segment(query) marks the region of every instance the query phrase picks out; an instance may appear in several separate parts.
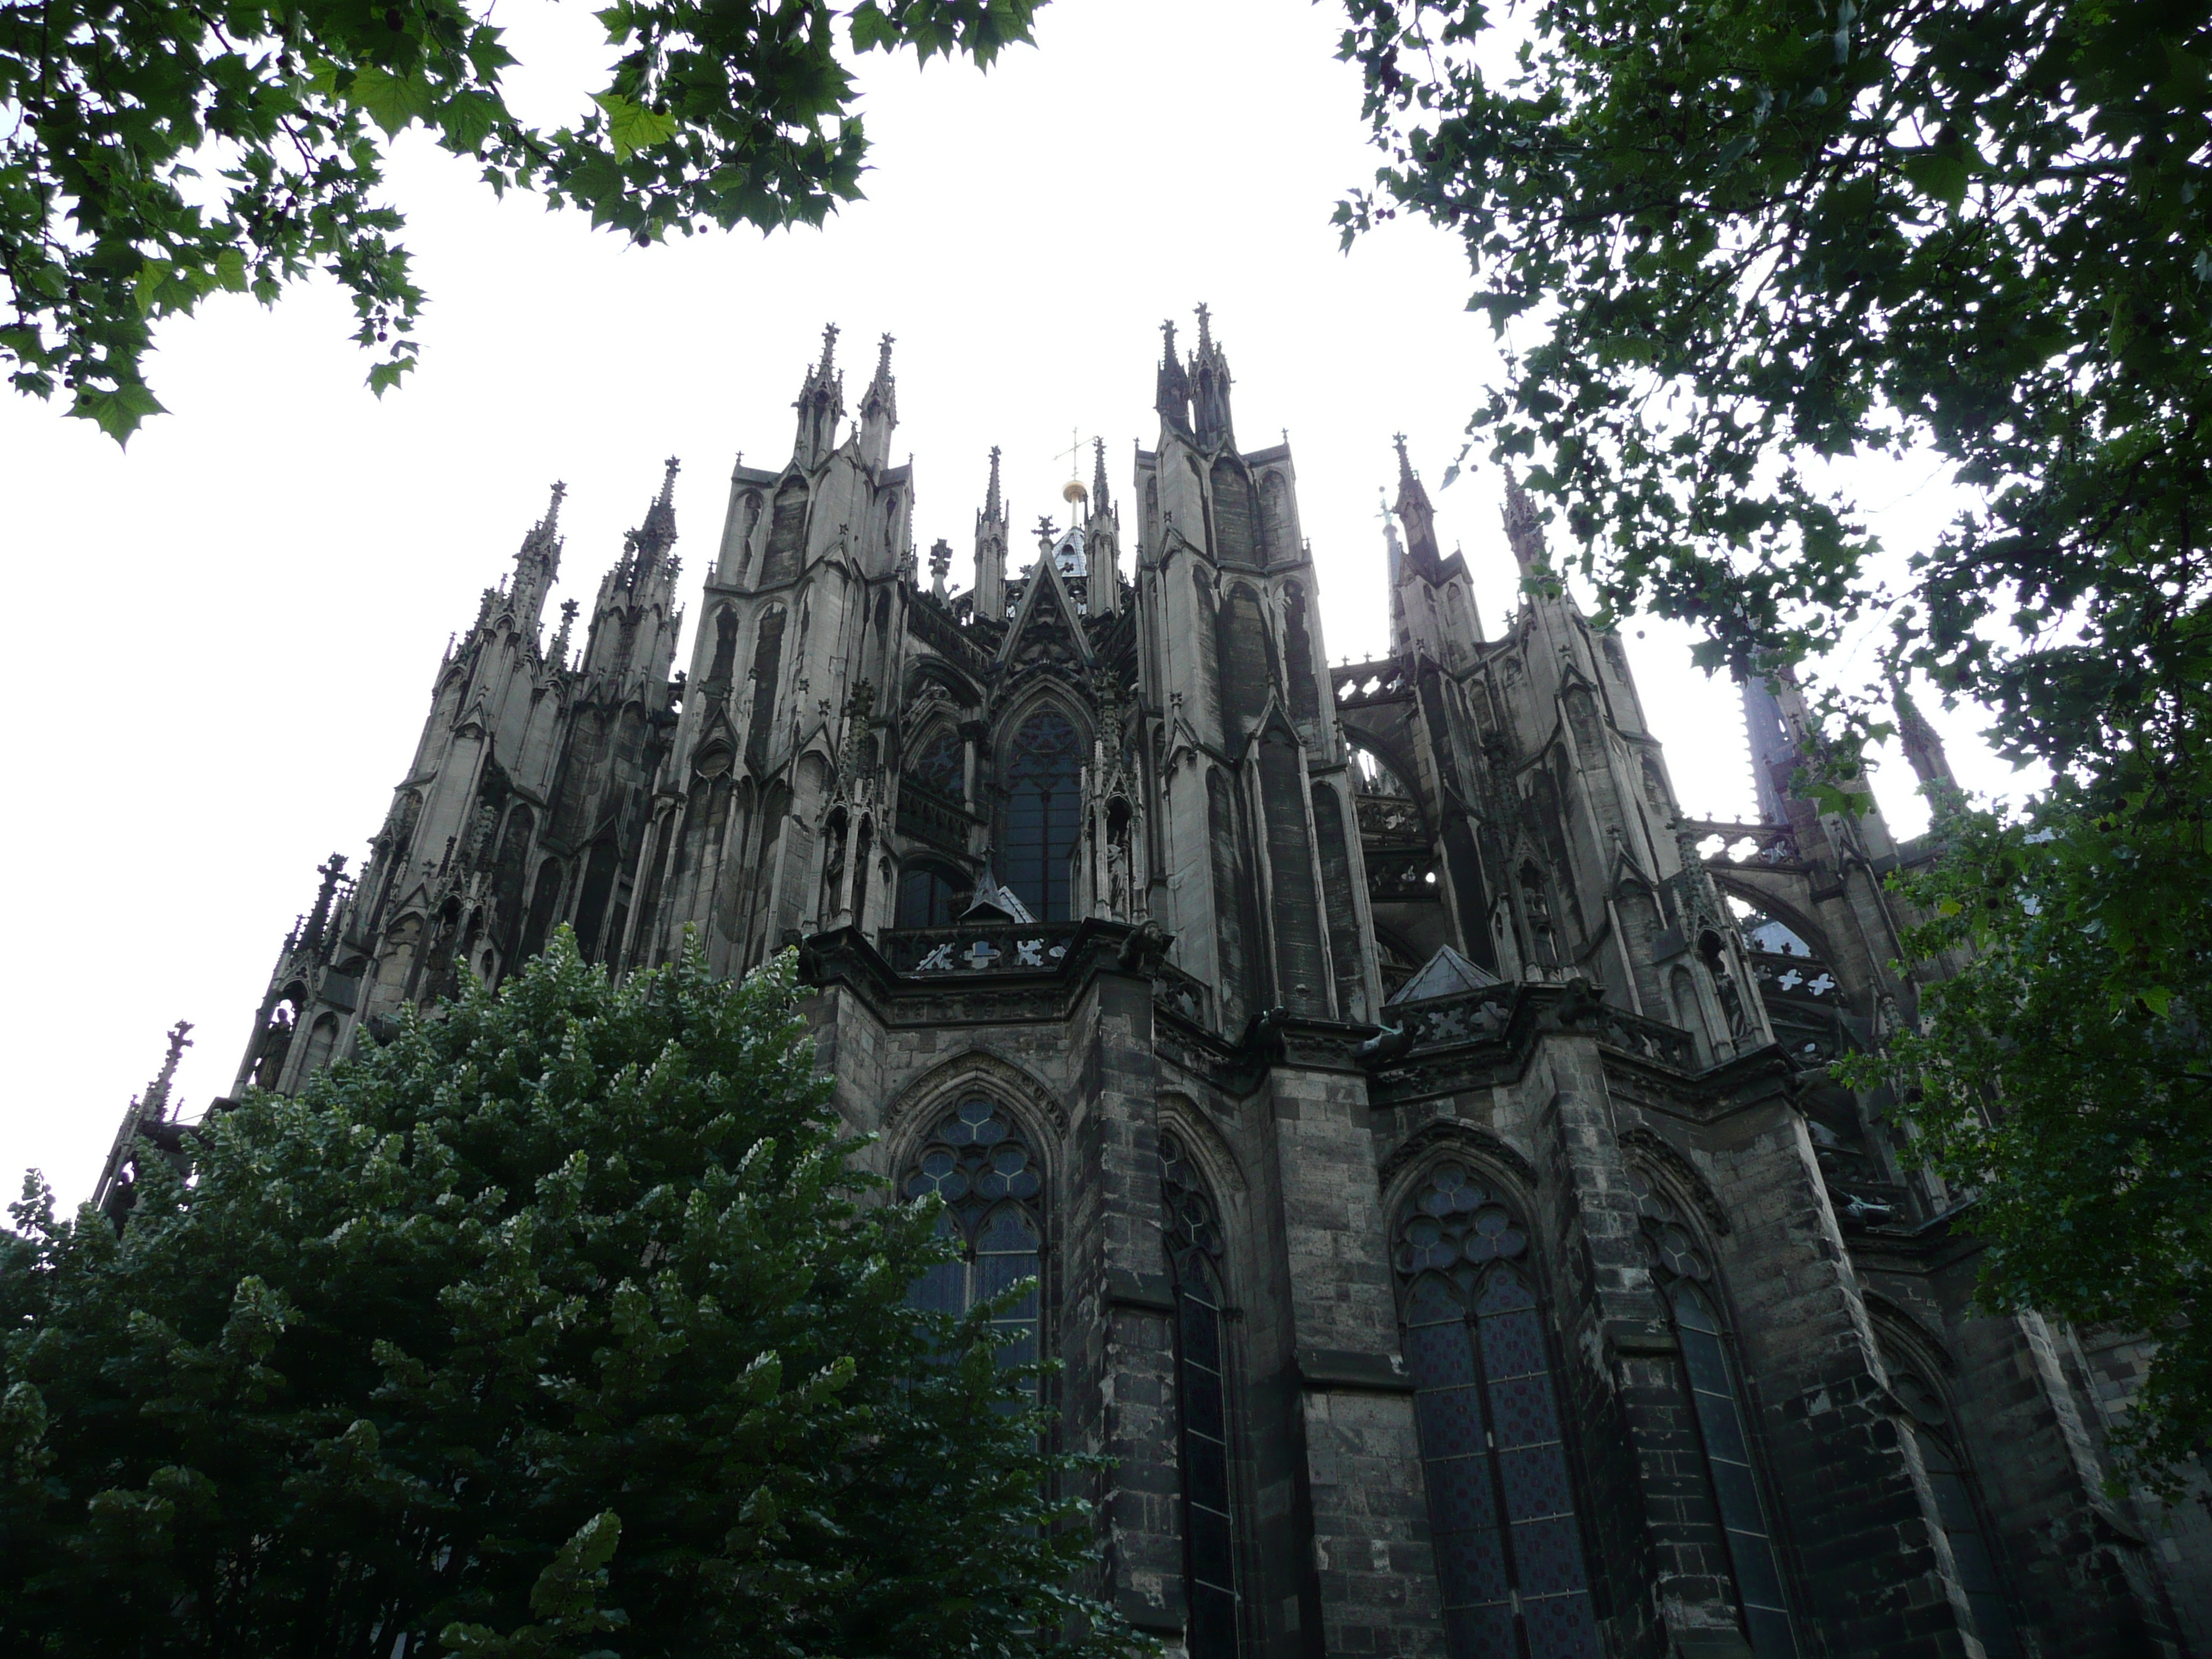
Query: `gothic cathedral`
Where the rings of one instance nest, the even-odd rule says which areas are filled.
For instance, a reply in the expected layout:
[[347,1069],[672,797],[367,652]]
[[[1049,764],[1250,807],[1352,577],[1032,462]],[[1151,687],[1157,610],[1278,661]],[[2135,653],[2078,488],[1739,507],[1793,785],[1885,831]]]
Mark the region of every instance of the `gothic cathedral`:
[[[1239,447],[1226,358],[1200,310],[1196,349],[1157,368],[1158,442],[1109,492],[1105,457],[1020,555],[994,453],[964,592],[941,540],[918,569],[888,337],[849,427],[833,328],[801,385],[789,460],[734,469],[686,672],[672,673],[679,643],[675,467],[599,586],[580,647],[573,602],[541,638],[562,551],[559,493],[438,673],[423,735],[357,880],[337,858],[282,952],[238,1083],[288,1091],[401,1012],[507,972],[566,924],[586,957],[617,972],[664,962],[692,936],[728,975],[797,946],[822,1064],[901,1194],[942,1194],[969,1257],[921,1292],[955,1304],[1034,1276],[1020,1338],[1064,1360],[1057,1403],[1065,1445],[1116,1460],[1095,1489],[1109,1600],[1190,1659],[1337,1655],[1592,1659],[2040,1659],[2206,1652],[2212,1524],[2108,1496],[2102,1441],[2142,1359],[2134,1339],[1978,1311],[1967,1208],[1900,1160],[1893,1102],[1832,1085],[1825,1062],[1915,1016],[1886,875],[1927,850],[1791,793],[1805,714],[1792,685],[1745,688],[1761,814],[1749,823],[1693,822],[1680,810],[1619,642],[1540,580],[1492,633],[1401,445],[1388,561],[1389,654],[1332,668],[1289,445]],[[1547,568],[1530,504],[1510,488],[1504,542],[1525,576]],[[1948,776],[1934,733],[1907,722],[1922,776]]]

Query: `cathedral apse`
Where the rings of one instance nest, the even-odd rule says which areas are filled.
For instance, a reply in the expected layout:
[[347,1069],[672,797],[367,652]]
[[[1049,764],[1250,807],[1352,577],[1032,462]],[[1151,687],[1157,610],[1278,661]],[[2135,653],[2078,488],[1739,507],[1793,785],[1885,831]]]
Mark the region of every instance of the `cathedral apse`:
[[[1090,1480],[1110,1600],[1189,1659],[1358,1654],[1487,1659],[2180,1654],[2203,1624],[2203,1523],[2145,1517],[2105,1494],[2101,1443],[2125,1341],[1976,1310],[1969,1218],[1901,1158],[1893,1103],[1829,1083],[1826,1061],[1914,1016],[1886,873],[1929,856],[1869,812],[1839,816],[1790,793],[1805,711],[1791,684],[1746,686],[1760,816],[1723,824],[1683,812],[1618,641],[1541,581],[1486,630],[1466,555],[1441,553],[1435,509],[1401,440],[1392,522],[1370,568],[1390,599],[1388,650],[1333,666],[1291,445],[1240,446],[1227,355],[1203,308],[1187,352],[1170,325],[1153,375],[1158,435],[1113,482],[1103,444],[1057,523],[1016,532],[996,451],[979,460],[971,566],[944,539],[919,554],[888,337],[849,419],[833,328],[802,373],[789,459],[734,467],[690,616],[679,610],[676,463],[584,608],[544,615],[563,556],[560,489],[435,674],[425,730],[356,876],[337,858],[281,952],[237,1081],[288,1091],[404,1010],[509,973],[565,923],[586,957],[619,975],[665,962],[691,937],[726,975],[797,948],[820,1061],[898,1196],[941,1195],[963,1254],[915,1292],[945,1308],[1032,1283],[1006,1319],[1014,1349],[1061,1359],[1051,1402],[1064,1445],[1115,1460]],[[1504,521],[1480,557],[1527,578],[1548,568],[1538,514],[1509,477]],[[1368,461],[1324,456],[1333,489]]]

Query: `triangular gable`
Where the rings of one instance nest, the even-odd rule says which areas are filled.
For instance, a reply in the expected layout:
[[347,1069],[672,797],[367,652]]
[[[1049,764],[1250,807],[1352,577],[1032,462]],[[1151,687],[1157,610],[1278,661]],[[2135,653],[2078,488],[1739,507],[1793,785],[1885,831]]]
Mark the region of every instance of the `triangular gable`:
[[1024,654],[1035,651],[1066,655],[1086,669],[1093,658],[1077,610],[1058,573],[1054,558],[1048,553],[1042,553],[1029,570],[1026,588],[999,652],[1001,665],[1016,663]]
[[1446,944],[1387,1001],[1389,1005],[1420,1001],[1486,988],[1503,982],[1498,977],[1480,967]]

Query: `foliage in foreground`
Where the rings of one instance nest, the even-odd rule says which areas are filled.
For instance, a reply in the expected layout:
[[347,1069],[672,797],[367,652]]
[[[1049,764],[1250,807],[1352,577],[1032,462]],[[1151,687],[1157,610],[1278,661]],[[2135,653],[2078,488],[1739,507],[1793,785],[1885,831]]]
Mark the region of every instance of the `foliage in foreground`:
[[[1347,235],[1399,211],[1426,216],[1462,235],[1480,284],[1472,302],[1518,346],[1511,377],[1474,412],[1469,448],[1527,463],[1529,489],[1554,505],[1609,617],[1649,608],[1700,629],[1699,660],[1747,674],[1809,663],[1867,616],[1888,617],[1886,670],[1987,707],[2000,754],[2051,768],[2056,787],[2009,827],[1961,825],[1934,896],[1959,907],[1914,941],[1928,956],[1968,945],[1987,954],[1924,1001],[1925,1030],[1899,1051],[1899,1075],[1926,1068],[1925,1111],[1949,1176],[1983,1190],[1991,1299],[2162,1334],[2135,1449],[2154,1462],[2212,1430],[2212,1345],[2190,1312],[2203,1261],[2204,1171],[2180,1137],[2205,1092],[2204,991],[2212,930],[2203,845],[2212,786],[2212,10],[2146,0],[1545,0],[1510,15],[1523,40],[1510,49],[1486,0],[1352,0],[1342,53],[1360,64],[1385,168],[1339,212]],[[1973,501],[1911,565],[1904,592],[1883,593],[1869,572],[1874,542],[1824,482],[1831,461],[1934,453]],[[1838,807],[1881,711],[1829,687],[1821,799]]]
[[[2212,1242],[2212,1038],[2203,1016],[2212,1006],[2212,963],[2188,941],[2204,937],[2212,896],[2212,854],[2201,805],[2194,813],[2142,809],[2124,819],[2049,809],[2021,822],[1960,811],[1940,821],[1952,854],[1906,890],[1929,916],[1911,944],[1925,958],[1948,950],[1965,965],[1922,993],[1925,1031],[1900,1033],[1884,1056],[1859,1056],[1844,1068],[1853,1082],[1894,1085],[1937,1170],[1959,1191],[1978,1194],[1969,1224],[1988,1244],[1982,1295],[1992,1305],[2156,1334],[2160,1343],[2118,1444],[2136,1478],[2174,1496],[2176,1471],[2212,1443],[2212,1324],[2205,1298]],[[2140,960],[2162,963],[2156,992],[2139,994]],[[2195,892],[2192,915],[2164,911],[2160,895]]]
[[88,1209],[65,1222],[35,1190],[0,1243],[6,1390],[0,1418],[0,1632],[17,1651],[52,1655],[391,1656],[434,1644],[479,1659],[634,1655],[981,1655],[1126,1651],[1126,1631],[1069,1589],[1091,1560],[1080,1506],[1047,1496],[1067,1460],[1052,1456],[980,1309],[961,1322],[909,1308],[907,1288],[942,1252],[929,1210],[872,1200],[832,1122],[793,1002],[789,957],[735,985],[712,982],[698,957],[612,987],[565,934],[496,994],[481,990],[289,1098],[258,1092],[211,1125],[186,1184],[153,1170],[123,1237]]
[[1038,0],[617,0],[596,14],[621,56],[605,88],[577,88],[579,119],[552,132],[522,123],[507,106],[502,77],[515,64],[487,4],[459,0],[229,0],[210,7],[178,0],[0,0],[0,356],[16,390],[45,398],[69,392],[71,409],[122,441],[161,406],[143,378],[153,323],[224,290],[250,292],[265,304],[313,270],[333,276],[353,301],[361,344],[386,348],[368,381],[381,394],[415,363],[414,324],[423,300],[395,237],[404,216],[380,198],[389,141],[419,121],[447,151],[477,161],[489,188],[536,190],[641,244],[702,228],[818,223],[838,203],[857,198],[867,146],[842,53],[912,48],[921,59],[960,52],[987,66],[1005,46],[1026,40]]

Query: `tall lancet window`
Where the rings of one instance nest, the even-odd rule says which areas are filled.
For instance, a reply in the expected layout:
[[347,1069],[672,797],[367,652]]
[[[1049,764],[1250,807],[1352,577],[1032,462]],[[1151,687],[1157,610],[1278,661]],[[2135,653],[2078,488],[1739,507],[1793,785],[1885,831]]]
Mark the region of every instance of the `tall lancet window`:
[[1528,1231],[1501,1195],[1480,1184],[1463,1165],[1448,1162],[1434,1167],[1400,1220],[1394,1254],[1403,1298],[1405,1354],[1416,1387],[1415,1404],[1449,1654],[1455,1659],[1598,1659],[1603,1650],[1595,1618],[1544,1316],[1528,1258]]
[[1940,1392],[1920,1376],[1892,1370],[1892,1390],[1912,1414],[1910,1430],[1919,1450],[1952,1553],[1956,1575],[1972,1610],[1976,1632],[1990,1659],[2018,1659],[2021,1650],[1998,1572],[1997,1559],[1974,1496],[1954,1422]]
[[1058,710],[1045,708],[1031,714],[1017,730],[1011,747],[1006,783],[1009,794],[1006,835],[1002,849],[1003,878],[1036,921],[1062,921],[1069,918],[1070,855],[1077,839],[1079,803],[1080,742],[1075,726]]
[[[914,1302],[927,1309],[957,1316],[1025,1279],[1042,1280],[1042,1178],[1035,1155],[1008,1115],[989,1098],[966,1098],[935,1126],[900,1190],[909,1200],[935,1194],[945,1201],[939,1230],[961,1243],[961,1259],[932,1267],[915,1289]],[[1008,1364],[1031,1364],[1039,1355],[1040,1297],[1035,1285],[1019,1301],[997,1316],[994,1322],[1013,1339],[1000,1352]]]
[[1708,1478],[1725,1537],[1747,1639],[1757,1659],[1797,1659],[1796,1644],[1771,1526],[1765,1511],[1737,1372],[1713,1295],[1711,1264],[1674,1203],[1640,1172],[1631,1170],[1631,1182],[1638,1192],[1646,1245],[1654,1275],[1673,1317]]
[[1176,1372],[1188,1659],[1233,1659],[1238,1650],[1239,1613],[1222,1317],[1221,1237],[1217,1212],[1180,1142],[1170,1132],[1158,1136],[1165,1243],[1176,1308]]

